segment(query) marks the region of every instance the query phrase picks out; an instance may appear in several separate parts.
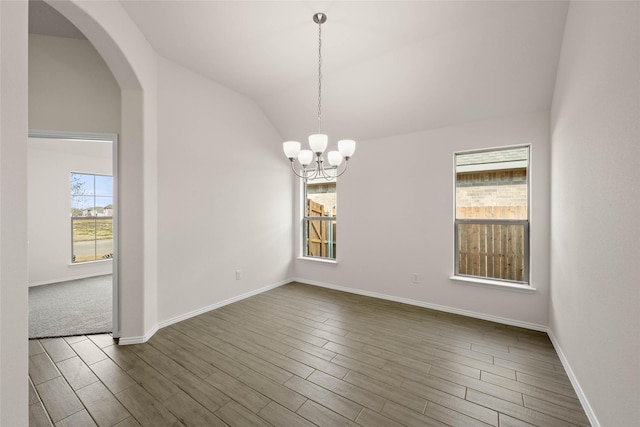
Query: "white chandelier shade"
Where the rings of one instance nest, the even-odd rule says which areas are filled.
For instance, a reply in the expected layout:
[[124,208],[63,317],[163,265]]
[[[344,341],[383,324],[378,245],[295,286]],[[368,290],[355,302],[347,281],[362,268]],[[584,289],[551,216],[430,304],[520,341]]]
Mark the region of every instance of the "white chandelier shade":
[[[307,179],[311,179],[323,177],[328,180],[336,178],[341,175],[346,171],[348,162],[355,152],[356,144],[355,140],[342,140],[338,141],[338,150],[329,151],[326,156],[331,170],[327,170],[324,166],[323,154],[328,144],[328,137],[324,134],[314,134],[309,136],[309,145],[311,149],[302,150],[300,141],[287,141],[283,143],[283,150],[286,157],[290,160],[292,169],[297,176]],[[300,164],[301,170],[297,171],[294,164],[296,161]],[[344,168],[338,172],[338,167],[343,163],[344,159]],[[313,163],[315,157],[315,165],[312,169],[308,167]]]
[[[320,133],[308,136],[310,150],[302,150],[300,142],[296,141],[287,141],[283,143],[283,150],[291,165],[292,170],[297,176],[306,180],[320,178],[331,180],[340,176],[346,171],[349,160],[355,152],[356,144],[355,140],[338,140],[338,151],[333,150],[327,153],[327,160],[330,166],[325,168],[323,155],[328,145],[328,135]],[[318,54],[318,126],[320,130],[322,112],[321,105],[322,72],[321,71],[322,61],[321,46],[322,48],[321,26],[327,19],[324,13],[316,13],[313,17],[314,22],[318,24],[319,37]],[[343,169],[339,171],[340,164],[344,164]],[[296,168],[296,162],[300,165]],[[315,165],[310,167],[314,161]]]

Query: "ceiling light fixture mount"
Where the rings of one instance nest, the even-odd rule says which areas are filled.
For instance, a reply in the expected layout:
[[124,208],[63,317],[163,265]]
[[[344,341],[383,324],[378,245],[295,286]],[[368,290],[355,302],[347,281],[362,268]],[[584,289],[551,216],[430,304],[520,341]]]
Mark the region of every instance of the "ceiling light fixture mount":
[[[348,162],[355,151],[356,145],[355,140],[338,140],[338,151],[328,151],[327,156],[329,167],[324,166],[323,154],[328,144],[328,136],[321,133],[322,103],[322,25],[328,19],[324,13],[314,13],[313,20],[318,26],[318,133],[308,136],[310,150],[301,150],[301,144],[297,141],[287,141],[283,143],[283,149],[286,156],[289,160],[294,174],[306,180],[321,178],[332,180],[344,174],[348,166]],[[296,169],[296,159],[300,166]],[[345,164],[343,168],[339,170],[341,164]]]
[[315,13],[313,17],[313,21],[318,24],[323,24],[327,19],[326,15],[323,13]]

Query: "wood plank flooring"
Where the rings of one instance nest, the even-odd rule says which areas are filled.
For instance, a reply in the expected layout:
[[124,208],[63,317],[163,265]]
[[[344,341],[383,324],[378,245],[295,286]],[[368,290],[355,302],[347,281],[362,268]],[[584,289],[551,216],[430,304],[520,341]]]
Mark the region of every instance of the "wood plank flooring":
[[547,336],[542,333],[391,302],[296,283],[292,283],[159,330],[145,345],[117,346],[108,334],[29,341],[30,426],[45,426],[308,426],[590,426],[588,419]]

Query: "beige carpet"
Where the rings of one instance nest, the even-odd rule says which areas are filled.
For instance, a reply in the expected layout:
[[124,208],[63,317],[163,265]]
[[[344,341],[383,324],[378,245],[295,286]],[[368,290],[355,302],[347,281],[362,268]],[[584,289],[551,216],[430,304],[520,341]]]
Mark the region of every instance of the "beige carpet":
[[79,335],[101,333],[110,333],[112,329],[112,275],[105,275],[96,277],[40,286],[29,288],[29,338],[40,338]]

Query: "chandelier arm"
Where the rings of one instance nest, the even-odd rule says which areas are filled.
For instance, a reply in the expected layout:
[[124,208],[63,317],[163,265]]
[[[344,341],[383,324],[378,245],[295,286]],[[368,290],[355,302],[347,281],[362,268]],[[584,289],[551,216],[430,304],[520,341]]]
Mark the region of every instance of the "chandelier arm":
[[312,180],[316,179],[318,175],[318,171],[316,170],[314,170],[311,174],[305,177],[306,180]]
[[334,179],[334,176],[330,175],[326,170],[327,169],[323,168],[321,169],[322,173],[322,178],[326,180],[326,181],[330,181],[330,180]]
[[296,170],[294,164],[294,159],[290,159],[291,168],[293,172],[297,177],[301,178],[306,179],[305,169],[303,167],[302,171],[302,174],[301,174],[297,171]]
[[[313,177],[309,179],[322,178],[327,181],[333,180],[339,176],[337,172],[338,168],[333,166],[325,169],[323,160],[320,157],[316,162],[316,166]],[[335,173],[330,173],[329,170],[335,170]]]
[[330,181],[335,179],[339,176],[337,173],[338,167],[334,167],[332,166],[328,168],[331,169],[335,169],[335,173],[331,174],[326,170],[328,169],[321,165],[320,169],[322,178],[326,180],[326,181]]
[[315,171],[314,178],[323,177],[324,177],[324,169],[323,160],[321,156],[322,155],[317,154],[316,157],[316,166]]
[[317,176],[318,172],[318,167],[316,164],[316,167],[312,169],[307,169],[304,165],[301,172],[297,173],[294,168],[293,172],[299,177],[305,180],[305,182],[310,179],[314,179]]
[[329,174],[323,164],[324,163],[321,157],[318,155],[315,161],[316,163],[315,169],[311,170],[308,169],[303,166],[302,170],[299,173],[295,168],[295,161],[293,158],[289,159],[290,161],[291,168],[295,175],[300,178],[307,179],[314,179],[320,177],[326,180],[331,180],[336,178],[340,176],[346,172],[348,164],[348,161],[345,161],[345,166],[343,170],[339,173],[338,172],[339,166],[335,167],[336,173],[333,175]]
[[[339,173],[338,172],[336,176],[336,178],[339,177],[345,173],[348,167],[348,159],[345,159],[344,165],[345,165],[343,170]],[[337,168],[336,167],[336,172],[337,172]]]

